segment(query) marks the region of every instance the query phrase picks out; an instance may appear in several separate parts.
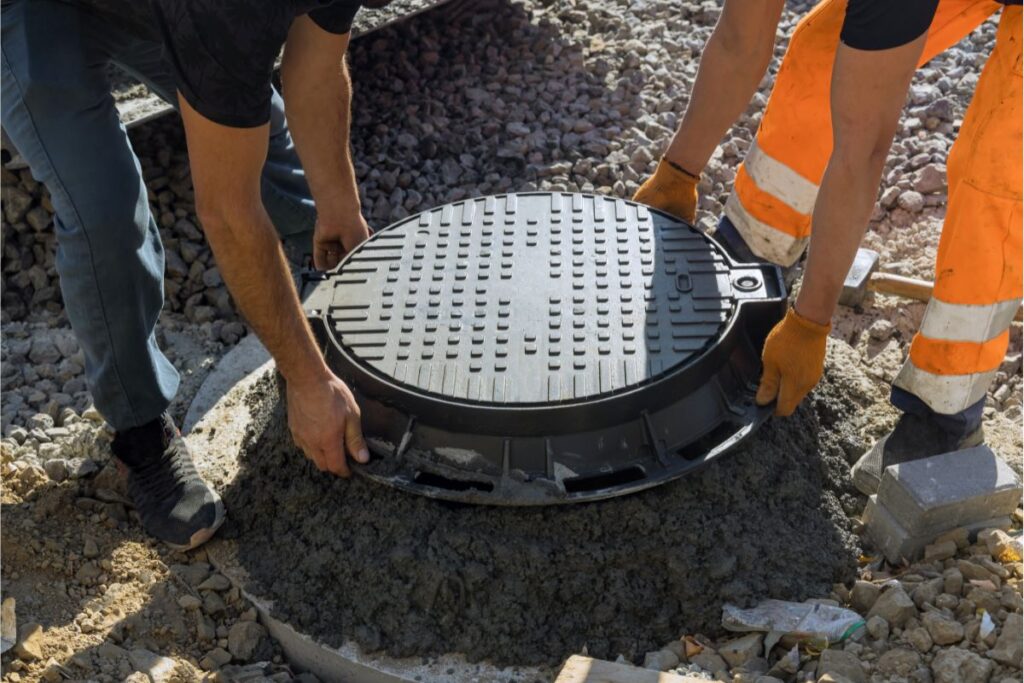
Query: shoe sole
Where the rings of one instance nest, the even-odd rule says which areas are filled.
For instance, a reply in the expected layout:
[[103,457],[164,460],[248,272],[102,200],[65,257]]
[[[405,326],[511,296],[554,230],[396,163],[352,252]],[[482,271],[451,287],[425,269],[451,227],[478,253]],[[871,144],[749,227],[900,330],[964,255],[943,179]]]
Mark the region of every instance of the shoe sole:
[[880,484],[880,478],[874,476],[861,467],[861,462],[870,452],[869,450],[862,458],[855,463],[851,471],[854,486],[865,496],[870,496],[876,494]]
[[225,520],[226,516],[223,501],[218,497],[216,501],[216,518],[214,523],[210,526],[194,533],[187,544],[177,544],[165,541],[166,545],[172,549],[178,551],[186,551],[194,549],[202,545],[212,538]]

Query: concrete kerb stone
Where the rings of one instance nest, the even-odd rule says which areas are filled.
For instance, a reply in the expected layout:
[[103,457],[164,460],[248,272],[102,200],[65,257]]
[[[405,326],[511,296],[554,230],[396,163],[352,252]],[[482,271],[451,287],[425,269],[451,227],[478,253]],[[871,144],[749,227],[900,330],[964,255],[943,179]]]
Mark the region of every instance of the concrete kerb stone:
[[190,433],[193,428],[224,396],[248,377],[263,374],[254,372],[267,365],[271,358],[269,353],[256,335],[250,334],[220,359],[216,366],[203,382],[190,404],[182,426],[183,433]]
[[[868,536],[891,563],[914,560],[922,554],[927,546],[933,543],[936,537],[949,529],[942,529],[915,535],[902,526],[889,510],[879,503],[876,496],[870,496],[863,515],[863,521],[867,528]],[[988,528],[1008,528],[1010,524],[1010,517],[1003,517],[981,520],[963,527],[969,534]]]
[[[511,683],[522,683],[550,678],[552,672],[532,667],[495,667],[486,663],[469,663],[462,655],[452,654],[426,660],[420,657],[401,659],[366,653],[351,640],[338,648],[325,645],[271,616],[272,602],[250,592],[247,573],[236,560],[238,547],[234,540],[214,538],[206,546],[211,563],[238,588],[242,594],[256,606],[261,622],[280,645],[290,663],[302,670],[309,671],[327,683],[347,681],[379,683],[444,681],[454,683],[501,681]],[[264,354],[262,363],[252,368],[265,350],[257,341],[244,348],[240,346],[222,359],[222,364],[209,376],[197,395],[197,399],[207,396],[219,396],[212,405],[198,404],[188,414],[197,418],[185,422],[190,428],[186,437],[201,475],[217,489],[223,490],[239,472],[238,460],[245,439],[253,427],[253,417],[248,406],[253,386],[268,373],[274,372],[273,362]]]

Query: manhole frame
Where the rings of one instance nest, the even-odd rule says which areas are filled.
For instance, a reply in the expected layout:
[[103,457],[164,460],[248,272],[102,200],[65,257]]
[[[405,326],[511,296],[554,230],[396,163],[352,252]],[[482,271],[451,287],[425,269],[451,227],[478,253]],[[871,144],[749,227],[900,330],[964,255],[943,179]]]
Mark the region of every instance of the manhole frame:
[[[334,290],[317,281],[306,302],[307,314],[330,367],[351,386],[363,411],[364,430],[376,458],[402,462],[398,468],[356,467],[356,471],[380,482],[421,495],[459,502],[506,505],[533,505],[597,500],[642,490],[688,474],[741,444],[770,415],[770,408],[756,406],[753,401],[763,341],[771,327],[784,315],[787,300],[780,270],[772,265],[735,263],[713,239],[703,235],[727,266],[735,301],[733,312],[721,326],[717,339],[682,366],[612,394],[553,403],[498,404],[474,402],[441,395],[394,381],[348,350],[332,332],[324,311]],[[638,478],[628,473],[634,466],[581,475],[578,480],[610,475],[608,486],[597,480],[575,489],[572,477],[558,478],[552,468],[552,440],[566,436],[583,411],[590,424],[612,422],[612,428],[628,421],[640,425],[648,452]],[[459,432],[469,432],[504,441],[505,463],[500,474],[468,471],[427,456],[417,445],[417,434],[428,430],[443,441],[445,432],[457,443]],[[658,437],[664,430],[665,414],[680,404],[649,410],[652,393],[686,397],[682,402],[703,401],[717,404],[727,415],[683,444],[669,444]],[[513,439],[540,440],[549,461],[542,476],[508,469],[509,442]],[[417,219],[420,214],[400,220],[376,233],[366,244]],[[642,206],[645,211],[698,233],[693,227],[665,213]],[[356,250],[319,281],[323,284],[345,269]],[[701,451],[682,458],[680,452],[699,442]],[[528,192],[514,195],[577,195],[582,193]],[[480,196],[444,206],[452,206],[488,199]],[[529,415],[510,426],[510,416]],[[595,196],[639,207],[625,200]],[[767,296],[756,296],[762,282]],[[624,410],[636,417],[623,421]],[[491,458],[500,446],[491,444]]]

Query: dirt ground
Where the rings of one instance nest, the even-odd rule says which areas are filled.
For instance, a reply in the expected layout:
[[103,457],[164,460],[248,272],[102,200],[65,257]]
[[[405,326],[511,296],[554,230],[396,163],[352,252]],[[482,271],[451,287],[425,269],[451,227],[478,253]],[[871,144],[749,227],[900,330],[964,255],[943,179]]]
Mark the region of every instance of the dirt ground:
[[[250,474],[272,481],[276,462],[294,477],[280,495],[338,497],[340,505],[318,512],[326,523],[351,521],[324,550],[302,545],[307,525],[278,537],[269,507],[246,490],[226,491],[231,508],[255,510],[234,520],[224,533],[252,537],[245,559],[268,592],[282,595],[279,613],[325,635],[335,625],[370,646],[396,652],[437,652],[456,647],[475,657],[546,662],[579,650],[642,664],[657,654],[660,668],[736,683],[818,680],[826,672],[857,682],[1004,683],[1022,680],[1019,654],[1022,566],[978,538],[956,537],[953,548],[909,566],[888,566],[858,534],[863,499],[853,493],[843,466],[892,426],[897,417],[886,397],[924,312],[924,304],[873,294],[858,309],[842,309],[835,320],[829,380],[793,423],[767,426],[756,447],[691,480],[614,504],[622,517],[575,509],[560,529],[551,510],[530,513],[545,532],[527,539],[538,550],[536,568],[512,557],[493,540],[479,546],[458,540],[495,527],[471,513],[318,478],[283,445],[254,458]],[[284,661],[250,606],[210,565],[205,552],[172,553],[144,537],[110,460],[109,433],[88,402],[82,357],[67,323],[54,266],[55,241],[49,197],[25,169],[3,172],[3,439],[0,443],[1,597],[13,600],[22,642],[0,660],[4,681],[309,681]],[[525,0],[508,4],[482,22],[454,25],[450,16],[430,13],[383,31],[351,50],[356,92],[353,143],[366,215],[377,225],[461,197],[511,190],[588,191],[628,197],[653,165],[682,111],[701,47],[718,15],[717,3]],[[924,169],[943,165],[994,31],[991,21],[917,74],[864,244],[881,252],[883,271],[930,279],[945,209],[945,188],[922,186]],[[180,124],[170,116],[132,131],[168,255],[167,304],[158,335],[185,380],[172,409],[178,420],[213,364],[245,334],[196,221]],[[831,600],[869,616],[878,597],[898,590],[909,595],[914,608],[875,616],[864,639],[820,653],[800,651],[795,664],[783,649],[734,660],[714,618],[724,599],[750,600],[756,595]],[[1022,461],[1021,324],[1010,329],[1010,349],[985,403],[987,442],[1020,473]],[[698,223],[713,226],[772,82],[769,77],[706,171]],[[295,579],[276,584],[268,578],[280,571],[311,581],[379,585],[394,604],[364,598],[328,611],[314,610]],[[539,570],[564,582],[567,594],[545,594],[562,606],[576,599],[588,609],[551,617],[536,611],[537,598],[516,581],[544,586]],[[468,596],[495,615],[522,612],[528,619],[503,626],[492,616],[481,634],[456,619],[457,596]],[[470,572],[456,584],[398,581],[446,572],[461,561],[480,567],[482,584]],[[364,572],[338,559],[341,538],[379,562]],[[378,507],[395,514],[422,513],[411,529],[371,513]],[[487,589],[497,584],[524,598],[521,604],[500,605]],[[787,33],[806,7],[796,2],[786,10],[779,35]],[[600,600],[635,584],[638,604]],[[555,560],[570,547],[582,581],[568,581],[570,565]],[[508,521],[510,537],[526,535],[523,520]],[[905,209],[896,198],[911,191],[922,201]],[[399,601],[410,601],[414,619],[404,624]],[[375,530],[374,539],[355,534],[356,523]],[[777,69],[786,41],[779,40],[771,70]],[[682,635],[700,644],[701,651],[679,645]],[[779,513],[760,534],[765,511]],[[861,667],[839,670],[845,656]],[[1020,535],[1020,509],[1011,532]]]

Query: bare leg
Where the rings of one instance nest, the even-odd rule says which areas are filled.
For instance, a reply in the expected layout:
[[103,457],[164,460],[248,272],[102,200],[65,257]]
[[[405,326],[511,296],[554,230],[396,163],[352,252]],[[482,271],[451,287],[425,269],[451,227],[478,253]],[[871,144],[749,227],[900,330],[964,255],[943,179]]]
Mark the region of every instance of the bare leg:
[[778,24],[785,0],[726,0],[721,16],[705,47],[686,113],[664,157],[693,174],[700,174],[721,139],[748,105],[764,75],[771,58]]

